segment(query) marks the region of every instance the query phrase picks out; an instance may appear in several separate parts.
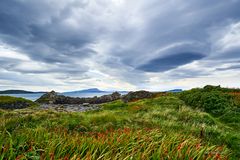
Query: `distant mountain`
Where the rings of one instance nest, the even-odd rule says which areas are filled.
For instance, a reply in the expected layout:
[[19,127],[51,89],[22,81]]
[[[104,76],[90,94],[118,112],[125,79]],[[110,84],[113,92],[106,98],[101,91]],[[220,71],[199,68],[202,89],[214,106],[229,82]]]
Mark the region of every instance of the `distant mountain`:
[[104,91],[97,89],[99,88],[91,88],[89,89],[79,90],[75,91],[63,92],[64,93],[103,93],[108,91]]
[[27,94],[40,93],[47,93],[45,92],[36,92],[21,90],[3,90],[5,91],[0,91],[0,94]]
[[123,95],[129,93],[129,91],[116,91]]
[[[101,90],[100,90],[97,88],[89,88],[91,89],[78,90],[74,91],[62,92],[62,94],[70,94],[68,93],[72,94],[73,92],[73,94],[76,93],[112,93],[116,91],[105,91]],[[121,94],[126,94],[129,92],[127,91],[117,91],[118,92]]]
[[180,89],[175,89],[166,91],[167,92],[182,92],[184,90]]

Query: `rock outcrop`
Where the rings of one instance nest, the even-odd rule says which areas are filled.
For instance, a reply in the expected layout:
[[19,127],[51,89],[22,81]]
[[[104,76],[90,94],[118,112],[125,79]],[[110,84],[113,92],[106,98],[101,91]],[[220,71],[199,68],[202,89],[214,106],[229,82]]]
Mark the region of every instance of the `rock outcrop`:
[[122,95],[117,92],[115,92],[109,95],[105,95],[98,97],[96,96],[92,98],[78,98],[70,97],[62,95],[58,95],[56,92],[52,91],[43,95],[38,99],[36,101],[37,103],[46,104],[97,104],[109,102],[120,99]]
[[129,93],[125,95],[121,98],[123,102],[127,103],[128,102],[135,101],[141,99],[148,98],[152,98],[156,95],[154,93],[142,90],[141,91],[131,92],[129,92]]
[[40,98],[35,101],[38,103],[51,104],[55,104],[58,96],[56,92],[55,91],[51,91],[51,92],[46,93],[40,97]]

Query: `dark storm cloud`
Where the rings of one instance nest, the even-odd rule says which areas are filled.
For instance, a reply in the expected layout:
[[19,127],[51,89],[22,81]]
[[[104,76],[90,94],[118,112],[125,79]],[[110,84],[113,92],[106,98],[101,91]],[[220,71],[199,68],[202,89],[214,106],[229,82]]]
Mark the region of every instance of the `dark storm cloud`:
[[19,64],[19,63],[18,59],[6,58],[1,57],[0,62],[0,68],[2,68],[7,70],[12,68],[18,64]]
[[232,70],[236,70],[240,69],[240,64],[238,65],[233,65],[228,67],[216,68],[217,71],[225,71]]
[[198,68],[200,69],[191,70],[187,69],[181,69],[177,68],[177,69],[170,71],[169,71],[168,75],[171,79],[175,79],[176,80],[188,78],[199,77],[207,76],[211,75],[211,72],[210,71],[206,71],[202,69]]
[[[88,47],[89,44],[94,43],[94,41],[91,37],[91,35],[84,31],[79,30],[75,30],[63,24],[62,21],[69,16],[71,8],[67,5],[62,8],[54,10],[54,6],[57,2],[48,3],[47,1],[38,2],[22,1],[14,0],[8,1],[4,0],[0,2],[0,23],[1,21],[0,30],[1,40],[15,47],[17,47],[23,52],[29,55],[33,60],[46,62],[47,63],[54,63],[59,62],[64,63],[73,63],[74,57],[79,57],[84,58],[96,53]],[[60,15],[64,13],[66,14],[64,16]],[[70,10],[67,12],[64,10]]]
[[176,68],[176,67],[192,62],[192,61],[201,59],[205,56],[203,54],[186,52],[187,53],[180,53],[163,57],[157,58],[150,61],[148,63],[138,67],[138,69],[145,71],[152,72],[160,72],[165,71]]
[[[163,55],[170,56],[176,53],[190,51],[190,52],[205,53],[206,60],[214,51],[212,48],[213,43],[209,38],[211,34],[211,28],[216,26],[220,27],[229,25],[234,21],[240,20],[240,11],[238,7],[240,5],[240,1],[224,1],[215,0],[213,1],[190,1],[186,2],[182,1],[169,1],[160,5],[158,1],[151,1],[144,6],[144,8],[151,8],[151,10],[146,10],[142,12],[146,17],[146,25],[140,34],[142,35],[136,41],[137,33],[134,38],[124,35],[129,38],[126,42],[126,47],[116,45],[113,49],[113,51],[121,60],[123,64],[135,67],[144,71],[165,71],[169,69],[173,69],[181,65],[193,62],[187,59],[192,57],[185,56],[186,60],[178,63],[172,62],[172,64],[170,59],[165,66],[158,63],[160,57],[165,56]],[[181,46],[177,45],[167,49],[160,50],[176,43],[182,43]],[[133,45],[127,46],[130,41],[134,41]],[[232,56],[239,57],[239,55],[232,54]],[[154,67],[151,67],[151,62],[154,63]],[[215,57],[220,57],[222,53]],[[125,44],[123,40],[121,43]],[[118,42],[118,39],[114,40]]]
[[[130,1],[124,0],[90,0],[86,1],[76,0],[54,0],[50,1],[46,0],[37,1],[25,0],[0,0],[0,41],[14,48],[19,52],[27,56],[29,60],[26,59],[20,60],[13,57],[2,58],[0,54],[0,68],[6,71],[23,75],[33,74],[46,75],[52,76],[54,73],[59,74],[57,80],[62,80],[62,77],[69,77],[79,79],[79,75],[84,74],[90,79],[101,79],[101,75],[137,86],[144,86],[143,82],[151,82],[149,74],[169,73],[169,79],[178,79],[205,76],[212,74],[206,69],[209,65],[214,71],[227,70],[231,70],[235,65],[227,65],[232,67],[221,67],[221,64],[228,63],[229,60],[240,60],[239,52],[240,50],[240,26],[240,0],[203,0],[199,1],[193,0],[186,1],[182,0],[171,0],[167,1],[151,0],[134,0]],[[195,62],[202,62],[197,64],[195,71],[190,65]],[[211,64],[215,61],[222,61],[218,63]],[[183,66],[188,66],[183,69],[178,69]],[[7,77],[14,75],[9,73]],[[195,72],[197,67],[199,72]],[[20,77],[24,81],[24,77]]]

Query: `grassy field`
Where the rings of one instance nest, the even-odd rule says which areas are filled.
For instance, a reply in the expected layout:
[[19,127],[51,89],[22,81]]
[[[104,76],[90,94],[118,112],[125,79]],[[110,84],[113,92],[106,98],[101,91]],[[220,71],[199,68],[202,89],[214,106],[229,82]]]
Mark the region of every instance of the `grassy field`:
[[195,107],[187,105],[183,97],[177,94],[170,94],[151,99],[145,99],[133,102],[125,103],[118,101],[102,105],[101,111],[92,111],[81,113],[71,113],[39,110],[38,108],[15,110],[10,111],[0,110],[0,159],[52,159],[69,159],[73,160],[80,159],[163,159],[179,160],[212,159],[240,159],[240,141],[239,112],[234,110],[239,108],[227,109],[224,113],[220,115],[208,112],[200,107]]

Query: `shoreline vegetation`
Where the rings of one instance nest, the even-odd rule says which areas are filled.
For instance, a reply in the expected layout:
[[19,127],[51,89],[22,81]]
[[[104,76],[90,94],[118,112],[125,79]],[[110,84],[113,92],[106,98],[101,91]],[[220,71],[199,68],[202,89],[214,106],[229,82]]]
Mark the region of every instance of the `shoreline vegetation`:
[[[211,86],[209,85],[202,88],[197,88],[186,91],[173,93],[167,92],[161,92],[155,93],[144,91],[131,92],[125,95],[115,94],[107,95],[100,97],[80,99],[60,96],[52,92],[45,94],[35,102],[30,101],[25,99],[6,96],[0,96],[0,159],[63,159],[75,160],[86,159],[154,159],[185,159],[189,160],[202,159],[234,159],[240,159],[240,89],[223,88],[219,86]],[[77,107],[88,108],[88,110],[74,110]],[[75,108],[72,110],[66,110],[71,107]]]

